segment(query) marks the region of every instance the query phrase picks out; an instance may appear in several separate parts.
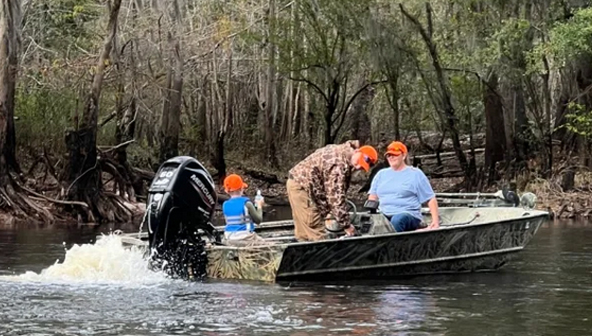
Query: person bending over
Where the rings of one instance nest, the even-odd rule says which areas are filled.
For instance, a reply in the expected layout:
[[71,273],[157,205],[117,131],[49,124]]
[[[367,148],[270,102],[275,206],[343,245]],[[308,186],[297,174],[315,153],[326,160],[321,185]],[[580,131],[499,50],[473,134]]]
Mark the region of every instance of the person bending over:
[[351,140],[342,144],[336,145],[328,145],[315,151],[295,166],[289,172],[289,178],[286,184],[289,201],[291,206],[295,229],[295,238],[300,241],[315,241],[325,238],[326,232],[324,222],[328,214],[332,214],[338,225],[350,236],[355,234],[355,229],[350,222],[350,217],[346,203],[346,193],[348,189],[352,172],[361,169],[368,172],[371,166],[377,162],[378,154],[372,146],[359,146],[359,140]]

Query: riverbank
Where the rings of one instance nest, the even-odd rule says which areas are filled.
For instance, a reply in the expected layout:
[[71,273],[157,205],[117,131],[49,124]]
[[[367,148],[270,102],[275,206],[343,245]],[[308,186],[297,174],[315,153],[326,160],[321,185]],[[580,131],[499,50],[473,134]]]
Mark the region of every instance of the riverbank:
[[[527,191],[532,192],[537,196],[536,209],[548,211],[552,218],[590,218],[592,214],[592,192],[582,189],[571,192],[562,192],[553,187],[551,182],[538,180],[531,183],[523,190],[519,190],[520,194]],[[261,190],[266,202],[268,209],[278,206],[290,206],[286,191],[285,183],[277,183],[271,184],[263,180],[256,179],[245,175],[244,179],[249,186],[245,193],[249,197],[254,197],[257,190]],[[365,180],[353,179],[348,192],[348,198],[358,204],[363,203],[367,197],[367,193],[358,191],[365,184]],[[460,178],[443,178],[431,180],[435,193],[450,192],[450,187],[458,184],[463,180]],[[10,214],[0,213],[0,223],[3,227],[30,223],[33,219],[29,220],[16,218]],[[125,204],[130,210],[133,215],[133,221],[140,223],[145,209],[145,202],[128,203]],[[70,220],[57,220],[52,224],[71,225],[89,225],[72,219]],[[41,202],[43,207],[54,213],[60,211],[50,202]],[[217,184],[217,190],[221,197],[225,196],[222,187]],[[486,192],[493,192],[496,190],[489,190]]]
[[[572,192],[563,192],[561,186],[561,175],[559,174],[547,180],[529,176],[521,176],[516,183],[519,187],[518,193],[533,192],[537,197],[536,209],[548,211],[552,218],[589,218],[592,214],[592,172],[576,172]],[[261,190],[268,207],[279,206],[289,206],[285,185],[287,178],[287,173],[256,168],[244,164],[237,167],[229,167],[227,173],[236,173],[241,175],[249,186],[244,194],[253,198],[257,190]],[[57,199],[58,187],[57,181],[50,179],[40,179],[28,179],[27,188],[44,194],[45,200],[34,196],[34,202],[56,216],[56,220],[51,224],[74,225],[97,225],[84,223],[63,213],[63,206],[53,200]],[[361,172],[355,172],[348,193],[348,198],[358,204],[362,204],[366,200],[369,175]],[[436,193],[451,192],[458,192],[463,177],[439,177],[430,179],[433,188]],[[145,201],[141,198],[136,202],[127,202],[123,203],[129,210],[135,223],[141,221],[145,208]],[[36,222],[36,218],[16,218],[0,211],[0,225],[7,226]],[[221,200],[226,197],[222,185],[216,185]],[[482,192],[497,192],[496,186]],[[207,167],[210,172],[216,172],[213,168]],[[113,190],[108,185],[107,190]]]

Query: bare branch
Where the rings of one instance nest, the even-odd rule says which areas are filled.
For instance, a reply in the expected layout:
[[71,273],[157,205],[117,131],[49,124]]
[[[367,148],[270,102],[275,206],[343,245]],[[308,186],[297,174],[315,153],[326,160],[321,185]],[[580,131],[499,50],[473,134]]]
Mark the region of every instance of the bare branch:
[[19,185],[19,188],[21,188],[27,192],[37,197],[30,197],[33,199],[37,198],[40,199],[48,201],[53,203],[65,205],[78,205],[86,209],[90,209],[87,203],[76,201],[66,201],[54,199],[38,193],[23,186]]
[[289,79],[300,82],[302,82],[306,83],[317,91],[323,98],[328,104],[329,102],[329,98],[326,94],[318,85],[311,81],[305,78],[301,78],[289,77]]

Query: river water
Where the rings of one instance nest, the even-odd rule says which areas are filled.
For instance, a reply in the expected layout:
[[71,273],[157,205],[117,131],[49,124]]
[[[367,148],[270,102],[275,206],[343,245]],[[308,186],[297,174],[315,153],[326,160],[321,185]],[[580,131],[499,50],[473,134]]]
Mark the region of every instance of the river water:
[[0,228],[0,335],[299,335],[588,335],[592,333],[592,223],[557,221],[544,224],[524,251],[503,269],[494,273],[418,277],[413,279],[373,282],[284,285],[249,282],[211,281],[192,283],[168,279],[160,274],[151,272],[139,251],[123,249],[116,236],[95,242],[95,236],[110,228],[59,228]]

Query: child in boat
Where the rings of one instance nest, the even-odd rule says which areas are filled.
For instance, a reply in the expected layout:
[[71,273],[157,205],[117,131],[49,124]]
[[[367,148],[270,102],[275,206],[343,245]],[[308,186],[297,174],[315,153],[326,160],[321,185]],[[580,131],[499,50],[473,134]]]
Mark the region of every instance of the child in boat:
[[257,241],[263,241],[263,239],[254,232],[255,224],[260,224],[262,221],[262,208],[264,204],[263,198],[256,202],[257,207],[250,201],[248,197],[243,196],[244,189],[248,186],[238,174],[231,174],[226,177],[223,183],[225,191],[231,197],[223,203],[222,208],[223,214],[226,222],[224,236],[227,243],[235,245],[243,245],[246,243]]

